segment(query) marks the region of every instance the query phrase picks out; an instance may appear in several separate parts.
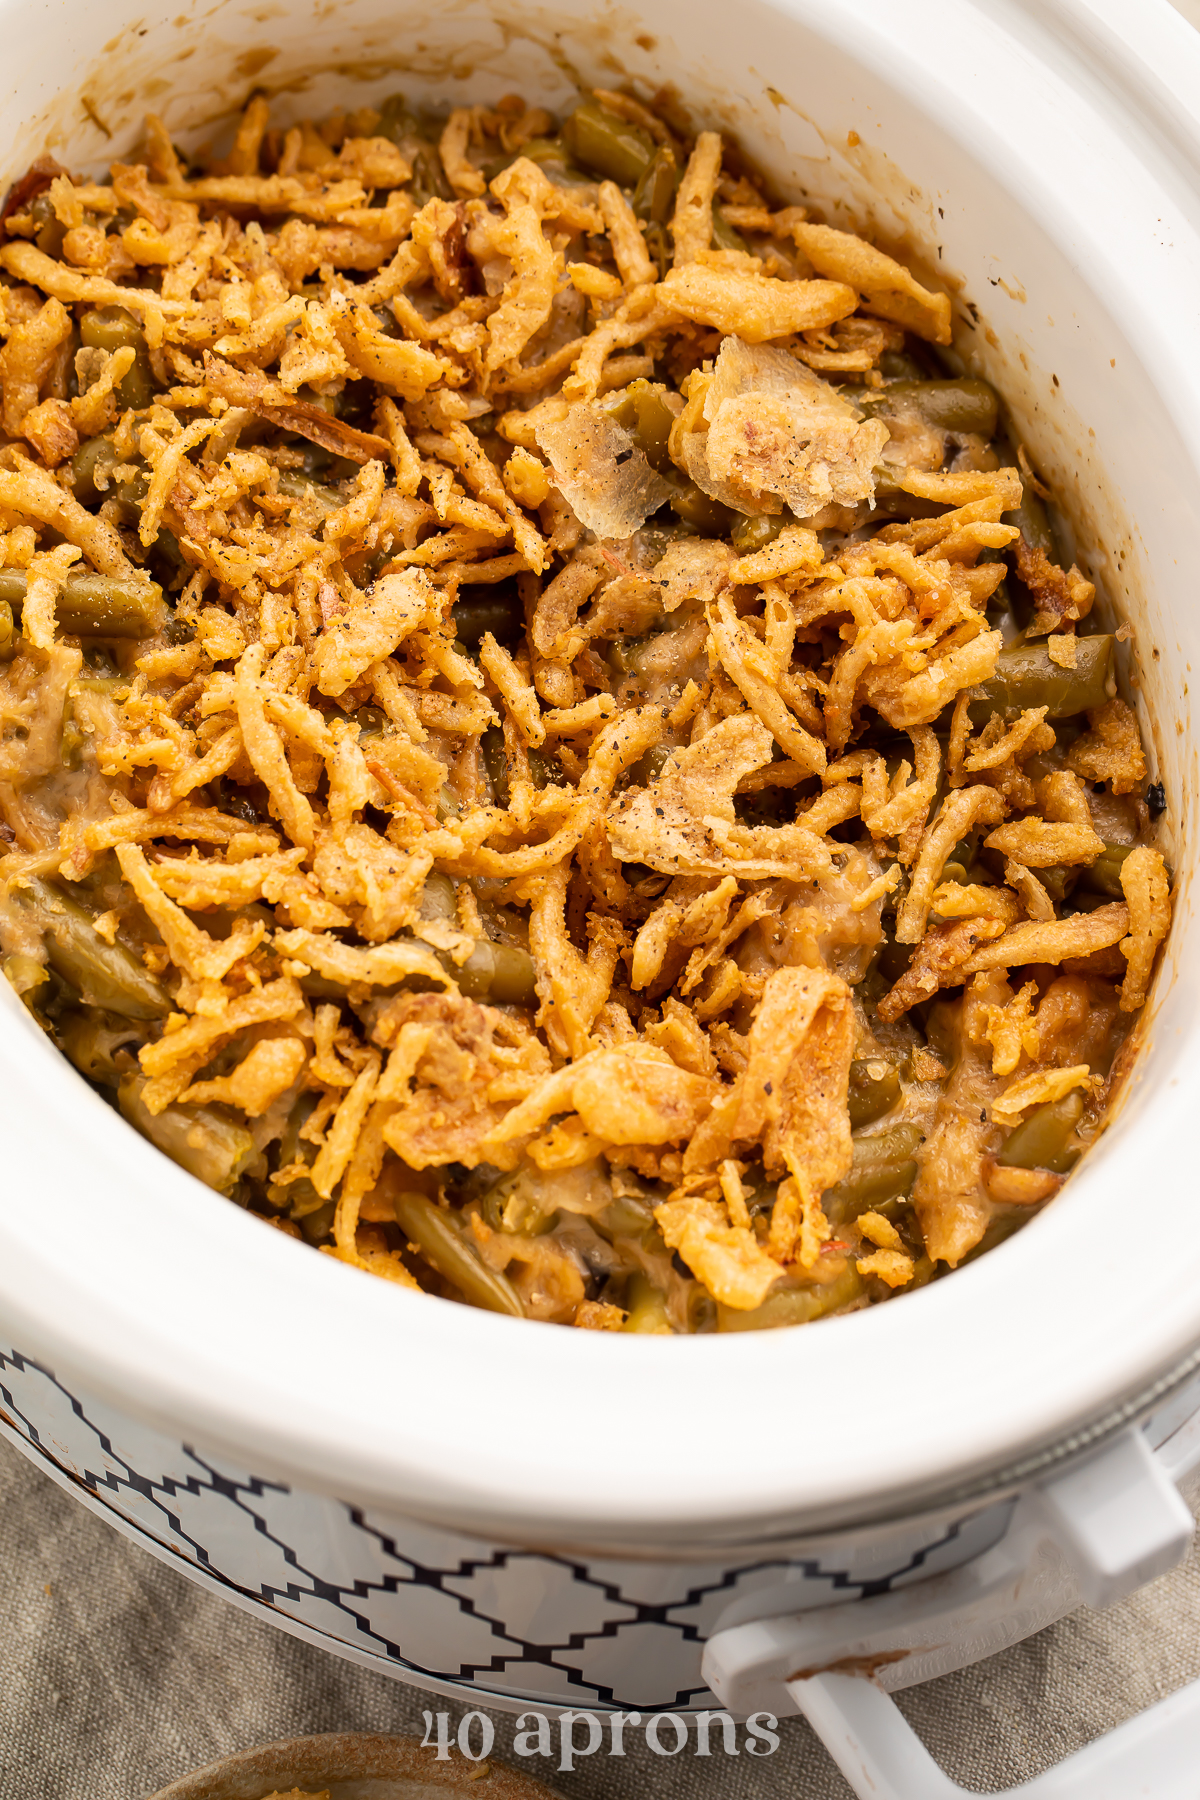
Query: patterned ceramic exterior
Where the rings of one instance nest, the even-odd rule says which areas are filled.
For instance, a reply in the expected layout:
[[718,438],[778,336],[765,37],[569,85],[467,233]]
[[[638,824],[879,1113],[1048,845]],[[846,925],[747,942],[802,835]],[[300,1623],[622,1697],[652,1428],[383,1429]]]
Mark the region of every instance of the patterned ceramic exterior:
[[821,1606],[879,1593],[956,1566],[988,1548],[1004,1531],[1012,1504],[1004,1501],[960,1519],[899,1527],[859,1544],[825,1544],[806,1556],[769,1552],[725,1564],[611,1560],[509,1548],[292,1489],[142,1426],[59,1379],[46,1367],[6,1347],[0,1349],[0,1428],[26,1453],[147,1548],[284,1627],[419,1686],[504,1706],[532,1702],[555,1706],[685,1711],[717,1705],[699,1675],[703,1644],[718,1624],[754,1607],[752,1595],[786,1582],[798,1606]]

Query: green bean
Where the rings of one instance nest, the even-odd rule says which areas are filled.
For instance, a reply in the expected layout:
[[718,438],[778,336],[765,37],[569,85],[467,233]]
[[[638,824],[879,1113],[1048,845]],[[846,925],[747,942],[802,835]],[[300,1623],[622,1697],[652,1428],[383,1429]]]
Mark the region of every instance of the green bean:
[[[1055,903],[1061,905],[1073,891],[1080,877],[1080,869],[1076,866],[1058,864],[1037,869],[1036,873],[1037,877]],[[1116,897],[1122,897],[1122,891],[1118,885]]]
[[518,1181],[516,1173],[506,1173],[491,1182],[478,1200],[481,1216],[492,1231],[499,1231],[503,1229],[505,1207]]
[[636,421],[633,431],[635,441],[653,467],[660,473],[671,464],[668,443],[675,416],[667,405],[662,391],[644,378],[638,378],[631,385],[628,391],[636,412]]
[[89,1081],[102,1086],[117,1087],[123,1074],[114,1059],[120,1049],[135,1050],[144,1042],[144,1034],[125,1022],[115,1025],[104,1015],[89,1011],[77,1011],[59,1022],[58,1035],[64,1052],[73,1064]]
[[[278,1169],[286,1169],[300,1161],[311,1165],[317,1153],[317,1146],[300,1137],[301,1130],[315,1108],[317,1097],[311,1090],[298,1095],[291,1108],[279,1144]],[[272,1176],[268,1182],[268,1199],[277,1209],[285,1210],[293,1220],[301,1221],[327,1206],[325,1198],[319,1195],[308,1177],[302,1176],[281,1184]],[[328,1229],[327,1224],[319,1234],[323,1237]]]
[[493,589],[476,590],[456,601],[451,614],[457,641],[472,648],[478,645],[485,634],[489,633],[499,642],[510,642],[521,634],[524,628],[524,611],[514,584],[499,584]]
[[681,477],[672,465],[672,472],[661,471],[673,490],[669,503],[676,516],[699,532],[715,536],[727,536],[737,515],[733,510],[705,494],[696,484]]
[[419,123],[410,108],[406,95],[396,94],[386,97],[381,103],[379,109],[380,117],[375,133],[398,145],[403,139],[419,134],[420,129]]
[[548,172],[554,171],[560,182],[577,183],[587,179],[584,173],[573,163],[565,145],[560,138],[535,138],[527,141],[515,154],[499,158],[485,168],[485,179],[489,182],[519,157],[529,159]]
[[917,1165],[912,1157],[923,1135],[914,1124],[901,1124],[877,1134],[854,1140],[854,1160],[850,1172],[823,1196],[823,1206],[830,1221],[836,1224],[848,1223],[861,1213],[889,1200],[905,1197],[911,1192],[917,1173]]
[[885,351],[879,361],[879,369],[888,381],[903,380],[920,381],[926,379],[925,373],[916,359],[906,352]]
[[[1074,914],[1087,913],[1099,910],[1110,902],[1110,896],[1104,894],[1082,889],[1072,884],[1073,891],[1070,891],[1070,912]],[[1039,877],[1043,871],[1038,870]]]
[[248,1129],[209,1107],[173,1104],[153,1115],[146,1106],[143,1097],[147,1079],[139,1073],[122,1078],[118,1091],[118,1106],[127,1122],[178,1165],[218,1192],[229,1194],[243,1174],[251,1173],[261,1156]]
[[785,525],[792,521],[790,510],[778,515],[739,515],[732,528],[731,535],[733,546],[740,556],[752,555],[763,549],[780,535]]
[[380,707],[368,705],[357,709],[352,716],[358,724],[360,741],[380,736],[386,732],[388,721],[387,713]]
[[[317,1246],[330,1236],[337,1207],[337,1201],[332,1199],[321,1203],[310,1211],[298,1211],[294,1215],[301,1231],[307,1242]],[[302,1180],[297,1186],[311,1186]]]
[[168,581],[186,565],[177,537],[167,527],[160,527],[153,544],[150,548],[150,554],[166,566]]
[[413,1191],[403,1191],[396,1196],[393,1203],[397,1223],[428,1263],[457,1288],[468,1303],[484,1309],[517,1317],[525,1317],[520,1297],[506,1276],[485,1266],[475,1254],[451,1217],[425,1196]]
[[998,411],[997,394],[988,382],[979,379],[964,377],[938,380],[904,380],[891,382],[882,389],[855,391],[853,398],[866,411],[884,416],[897,415],[909,405],[914,407],[924,422],[935,430],[957,433],[974,433],[988,440],[995,434]]
[[289,1216],[298,1222],[323,1209],[327,1204],[326,1198],[320,1195],[308,1177],[300,1176],[294,1181],[288,1184],[285,1191]]
[[25,571],[13,568],[0,568],[0,602],[8,607],[11,620],[20,617],[27,589],[28,579]]
[[622,865],[622,873],[628,885],[639,900],[657,900],[671,884],[671,875],[664,875],[644,864],[627,862]]
[[907,1198],[915,1183],[918,1170],[914,1160],[897,1160],[861,1168],[853,1168],[849,1175],[826,1193],[824,1204],[827,1216],[835,1224],[849,1223],[863,1211],[876,1210],[888,1201]]
[[[977,857],[983,833],[976,827],[957,843],[948,859],[948,863],[959,865],[965,873],[970,870]],[[941,796],[940,792],[935,801],[935,807],[940,804]],[[946,879],[959,879],[961,878],[947,875]]]
[[756,1309],[741,1311],[719,1303],[717,1309],[717,1331],[722,1332],[768,1329],[808,1323],[851,1303],[862,1295],[863,1281],[854,1264],[849,1264],[844,1272],[828,1283],[802,1287],[792,1286],[775,1289]]
[[333,488],[322,484],[297,471],[285,471],[280,473],[278,480],[278,491],[289,497],[298,499],[313,498],[317,500],[326,514],[338,509],[346,502]]
[[[608,648],[608,659],[611,666],[620,673],[644,676],[649,665],[652,669],[661,660],[664,641],[669,634],[664,630],[642,632],[635,636],[615,639]],[[636,780],[641,779],[633,772],[642,767],[650,767],[656,772],[662,761],[644,757],[631,767],[630,778]]]
[[619,390],[609,401],[601,403],[609,414],[633,436],[636,447],[642,450],[653,467],[660,473],[675,468],[669,456],[668,441],[675,416],[667,405],[662,390],[643,378],[638,378],[625,390]]
[[144,330],[132,313],[120,306],[110,306],[86,312],[80,322],[81,337],[86,347],[102,349],[110,353],[125,347],[140,348],[145,342]]
[[599,1222],[604,1230],[614,1237],[621,1236],[639,1238],[645,1233],[654,1229],[654,1220],[651,1205],[632,1195],[626,1195],[611,1200],[599,1216]]
[[1012,610],[1012,604],[1008,586],[1007,574],[1002,578],[987,600],[986,609],[991,624],[993,613],[999,618],[1005,618]]
[[93,504],[106,497],[116,497],[128,506],[137,506],[144,500],[149,487],[149,476],[143,465],[135,464],[132,473],[115,482],[111,471],[118,466],[129,467],[109,437],[102,436],[84,441],[71,461],[71,482],[75,497],[85,504]]
[[0,600],[0,662],[9,661],[15,653],[18,634],[15,629],[12,605],[6,600]]
[[632,209],[638,219],[662,226],[670,219],[680,178],[680,173],[674,152],[669,145],[660,145],[639,179],[632,200]]
[[123,407],[136,411],[149,407],[154,398],[155,390],[153,372],[147,351],[143,348],[137,352],[134,363],[115,389],[118,398]]
[[625,1332],[662,1335],[672,1335],[672,1328],[668,1317],[664,1292],[639,1271],[630,1277],[625,1298],[627,1316],[622,1327]]
[[[300,1137],[300,1131],[316,1106],[316,1095],[310,1091],[300,1095],[291,1109],[279,1149],[278,1169],[287,1169],[299,1162],[311,1166],[317,1154],[317,1146]],[[326,1198],[318,1193],[308,1175],[300,1175],[281,1184],[273,1174],[268,1181],[268,1198],[273,1206],[286,1211],[293,1220],[300,1221],[326,1206]]]
[[551,1195],[531,1194],[525,1185],[518,1183],[506,1197],[501,1210],[500,1229],[512,1234],[538,1236],[546,1234],[558,1219],[560,1212]]
[[261,924],[266,932],[275,928],[276,921],[268,906],[261,902],[249,902],[238,906],[214,908],[204,914],[205,927],[216,940],[225,941],[230,937],[239,919],[251,924]]
[[108,469],[123,461],[111,439],[103,435],[83,441],[71,459],[71,481],[75,497],[83,503],[88,504],[100,500],[104,491],[96,484],[97,473],[106,478]]
[[116,496],[128,507],[139,508],[149,489],[149,474],[141,467],[136,467],[133,474],[122,480],[116,488]]
[[123,407],[139,410],[149,405],[153,395],[153,376],[148,356],[144,330],[132,314],[122,307],[111,306],[85,313],[80,322],[80,332],[83,345],[112,352],[123,347],[132,347],[135,351],[135,362],[117,387],[116,392]]
[[57,259],[61,257],[62,247],[67,228],[58,220],[49,193],[44,191],[36,196],[29,208],[30,216],[39,228],[34,240],[37,248],[47,255]]
[[[1061,564],[1061,559],[1056,543],[1053,529],[1042,501],[1030,483],[1025,481],[1021,506],[1003,514],[1003,522],[1018,527],[1024,545],[1042,552],[1052,564]],[[1010,595],[1012,616],[1023,630],[1028,626],[1036,609],[1035,597],[1018,572],[1019,560],[1015,553],[1015,546],[1010,546],[1008,553],[1010,573],[1006,584]]]
[[492,788],[496,803],[504,808],[509,805],[509,775],[503,731],[499,726],[492,726],[482,735],[481,746],[485,766]]
[[530,748],[527,752],[531,778],[535,787],[540,791],[549,785],[557,784],[562,781],[563,771],[557,756],[535,748]]
[[[566,164],[569,159],[565,147],[558,137],[550,138],[540,137],[527,140],[520,148],[516,155],[533,161],[541,166],[556,163]],[[509,166],[511,159],[503,166]]]
[[691,1334],[704,1334],[715,1332],[717,1328],[717,1303],[709,1292],[698,1280],[689,1285],[686,1296],[686,1331]]
[[1003,643],[1008,644],[1019,636],[1029,624],[1033,611],[1032,598],[1010,571],[1000,581],[987,601],[986,614],[989,629],[1001,631]]
[[531,1007],[537,1004],[536,967],[527,950],[481,938],[464,965],[449,967],[463,994],[470,998],[487,999],[495,1004],[509,1004]]
[[33,956],[18,954],[8,957],[3,964],[3,974],[16,994],[23,999],[34,994],[51,979],[44,964]]
[[439,790],[435,811],[439,822],[458,818],[461,812],[461,804],[458,797],[448,783],[444,783]]
[[609,179],[626,188],[634,188],[655,158],[656,146],[648,133],[604,107],[597,101],[588,99],[582,102],[567,119],[562,130],[562,138],[571,154],[582,167]]
[[180,647],[194,641],[196,636],[195,625],[175,613],[168,618],[163,630],[167,643],[173,647]]
[[851,1064],[849,1090],[849,1112],[852,1129],[857,1129],[876,1120],[894,1107],[900,1097],[900,1079],[898,1071],[894,1066],[878,1059],[855,1059]]
[[909,494],[902,489],[884,464],[877,463],[873,472],[875,501],[881,516],[897,519],[925,519],[941,515],[945,510],[945,503],[928,500]]
[[410,191],[420,207],[427,204],[430,199],[436,198],[453,203],[455,196],[448,183],[440,157],[436,150],[430,147],[424,147],[417,150],[413,158],[413,176]]
[[749,249],[746,240],[727,220],[720,206],[715,203],[712,208],[712,245],[719,249],[745,252]]
[[338,396],[331,393],[323,393],[305,383],[297,392],[300,399],[306,403],[315,406],[330,417],[336,417],[338,412]]
[[1084,1096],[1078,1089],[1059,1100],[1039,1106],[1012,1131],[996,1157],[997,1164],[1009,1167],[1044,1169],[1057,1174],[1067,1173],[1082,1152],[1069,1142],[1084,1110]]
[[1052,528],[1042,500],[1026,481],[1023,485],[1023,497],[1020,506],[1002,515],[1005,523],[1018,526],[1022,537],[1032,548],[1041,549],[1051,561],[1057,562],[1058,556]]
[[1102,852],[1089,867],[1084,867],[1079,873],[1079,884],[1083,889],[1119,900],[1125,898],[1120,877],[1121,866],[1131,853],[1133,846],[1115,844],[1106,841]]
[[279,1143],[279,1167],[286,1167],[301,1159],[311,1162],[317,1150],[299,1135],[318,1102],[316,1093],[310,1090],[300,1093],[292,1103]]
[[911,963],[913,952],[911,947],[900,943],[891,937],[886,937],[875,954],[874,968],[885,981],[889,987],[895,984],[908,969]]
[[1045,705],[1051,720],[1063,719],[1104,705],[1110,694],[1114,637],[1109,634],[1076,638],[1076,668],[1063,668],[1051,661],[1044,640],[1014,645],[1000,652],[994,675],[977,690],[979,697],[970,704],[970,719],[975,726],[983,725],[994,713],[1013,713]]
[[631,784],[645,786],[658,779],[674,751],[671,746],[655,745],[646,751],[630,769],[629,776]]
[[[67,573],[55,611],[59,630],[66,635],[142,639],[156,634],[167,616],[160,585],[132,578],[112,577],[85,571]],[[21,569],[0,569],[0,599],[17,615],[22,610],[27,587],[27,574]]]
[[[997,1209],[989,1222],[980,1241],[962,1258],[957,1266],[961,1268],[985,1255],[1021,1229],[1034,1214],[1035,1208],[1031,1205],[1014,1205]],[[905,1291],[909,1291],[914,1284],[910,1283]]]
[[660,279],[664,278],[671,262],[671,241],[667,226],[653,221],[643,229],[648,253],[657,267]]
[[632,430],[636,421],[636,415],[629,388],[619,388],[599,400],[599,404],[608,417],[627,430]]
[[419,909],[421,918],[428,920],[445,920],[453,922],[457,917],[457,902],[454,884],[447,875],[435,868],[426,877]]
[[877,1134],[854,1138],[854,1156],[855,1166],[879,1165],[900,1157],[912,1157],[924,1136],[919,1126],[905,1121]]
[[170,998],[134,955],[119,941],[110,945],[95,931],[91,915],[72,897],[38,877],[13,890],[13,901],[34,911],[37,924],[43,933],[49,965],[88,1003],[127,1018],[148,1020],[163,1017],[171,1010]]
[[140,639],[152,636],[161,629],[166,617],[161,586],[153,582],[81,572],[67,575],[57,609],[57,618],[60,630],[71,635]]

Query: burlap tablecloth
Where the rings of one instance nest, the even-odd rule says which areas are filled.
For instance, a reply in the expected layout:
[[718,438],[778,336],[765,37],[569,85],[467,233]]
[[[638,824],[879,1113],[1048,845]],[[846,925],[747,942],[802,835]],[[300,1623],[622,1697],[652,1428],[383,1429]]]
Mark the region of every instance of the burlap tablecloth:
[[[0,1795],[5,1800],[141,1800],[179,1775],[228,1753],[276,1738],[334,1730],[421,1732],[421,1709],[451,1705],[301,1643],[211,1595],[136,1547],[66,1494],[0,1440]],[[1200,1553],[1183,1567],[1110,1612],[1081,1612],[1001,1656],[902,1696],[903,1710],[955,1779],[984,1792],[1026,1778],[1200,1674]],[[777,1752],[765,1757],[653,1757],[633,1732],[624,1763],[598,1754],[567,1775],[535,1757],[523,1766],[578,1800],[847,1800],[850,1791],[805,1723],[786,1719]],[[512,1720],[497,1713],[497,1753],[511,1744]]]

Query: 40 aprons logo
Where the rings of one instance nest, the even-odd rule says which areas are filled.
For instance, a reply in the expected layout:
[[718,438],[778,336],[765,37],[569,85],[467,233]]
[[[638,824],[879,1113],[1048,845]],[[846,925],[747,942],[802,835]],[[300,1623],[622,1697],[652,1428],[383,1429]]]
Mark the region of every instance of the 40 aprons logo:
[[[714,1741],[723,1755],[770,1756],[779,1747],[776,1716],[763,1712],[752,1714],[743,1722],[744,1739],[739,1747],[737,1723],[725,1711],[705,1711],[694,1714],[622,1712],[600,1713],[568,1710],[551,1719],[543,1712],[529,1711],[518,1715],[513,1723],[512,1753],[520,1757],[558,1758],[557,1771],[571,1772],[577,1759],[601,1753],[614,1757],[626,1756],[626,1731],[640,1729],[647,1747],[655,1756],[674,1757],[692,1747],[692,1755],[706,1757],[714,1755]],[[422,1713],[425,1729],[423,1747],[436,1747],[436,1760],[450,1760],[452,1743],[465,1758],[479,1763],[495,1749],[495,1729],[490,1717],[479,1711],[466,1712],[452,1735],[449,1712]]]

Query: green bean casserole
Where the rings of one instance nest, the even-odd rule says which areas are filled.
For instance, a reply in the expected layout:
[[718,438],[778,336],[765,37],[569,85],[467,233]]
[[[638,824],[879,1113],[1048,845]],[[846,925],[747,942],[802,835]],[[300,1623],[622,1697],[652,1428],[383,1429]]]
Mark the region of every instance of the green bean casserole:
[[730,141],[622,92],[595,91],[560,120],[514,96],[433,119],[402,99],[282,130],[254,96],[225,155],[182,152],[151,116],[140,160],[93,182],[42,157],[8,194],[0,259],[0,940],[8,983],[89,1084],[174,1162],[279,1231],[395,1284],[507,1314],[595,1329],[674,1333],[779,1326],[862,1308],[940,1277],[1028,1222],[1102,1130],[1170,920],[1170,875],[1151,839],[1164,804],[1115,674],[1118,631],[1101,630],[1064,521],[972,358],[975,322],[930,285],[866,238],[776,199]]

